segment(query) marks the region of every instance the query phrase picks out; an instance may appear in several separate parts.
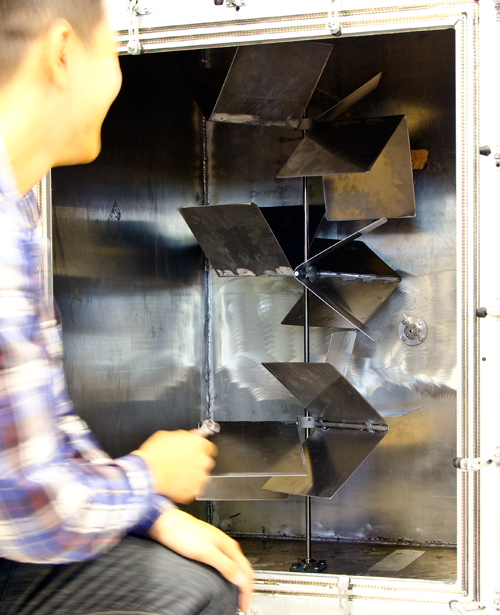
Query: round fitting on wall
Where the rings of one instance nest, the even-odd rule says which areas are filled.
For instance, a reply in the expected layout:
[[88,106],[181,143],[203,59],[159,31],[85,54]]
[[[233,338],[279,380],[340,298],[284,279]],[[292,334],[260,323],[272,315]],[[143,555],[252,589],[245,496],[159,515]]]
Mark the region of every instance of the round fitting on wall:
[[400,323],[398,329],[398,333],[401,340],[406,344],[412,346],[419,345],[426,339],[428,332],[427,325],[423,319],[419,317],[403,315],[402,321]]

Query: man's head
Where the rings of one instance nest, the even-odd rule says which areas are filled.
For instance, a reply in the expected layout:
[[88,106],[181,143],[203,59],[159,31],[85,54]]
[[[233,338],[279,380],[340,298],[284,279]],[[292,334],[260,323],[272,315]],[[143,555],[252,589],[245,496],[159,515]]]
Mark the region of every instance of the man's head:
[[0,87],[6,84],[19,67],[29,47],[35,40],[48,31],[51,25],[58,19],[65,19],[72,27],[84,44],[89,45],[92,40],[95,28],[104,18],[102,0],[0,0],[0,56],[2,60],[0,64]]
[[[121,85],[121,75],[113,41],[106,21],[103,0],[0,0],[0,132],[8,130],[13,118],[17,120],[15,109],[16,104],[23,108],[25,125],[40,123],[50,129],[50,140],[45,145],[52,150],[51,166],[89,162],[96,157],[100,149],[100,129],[105,116]],[[29,106],[30,99],[37,102]]]

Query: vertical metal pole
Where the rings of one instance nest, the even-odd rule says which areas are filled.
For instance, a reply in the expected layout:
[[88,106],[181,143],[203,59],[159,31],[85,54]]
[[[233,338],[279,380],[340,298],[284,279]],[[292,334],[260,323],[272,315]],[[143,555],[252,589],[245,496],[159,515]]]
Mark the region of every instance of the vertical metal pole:
[[[303,177],[303,187],[304,227],[304,261],[307,261],[309,257],[309,229],[310,225],[309,216],[307,177]],[[309,319],[309,292],[307,288],[304,288],[304,362],[310,362],[310,342]],[[312,538],[311,503],[311,498],[306,495],[305,502],[306,547],[306,563],[310,562],[312,558],[311,552]],[[306,439],[310,434],[310,430],[306,428]],[[309,412],[306,408],[305,415],[309,417]],[[307,118],[307,112],[303,115]],[[304,130],[303,137],[306,134]]]

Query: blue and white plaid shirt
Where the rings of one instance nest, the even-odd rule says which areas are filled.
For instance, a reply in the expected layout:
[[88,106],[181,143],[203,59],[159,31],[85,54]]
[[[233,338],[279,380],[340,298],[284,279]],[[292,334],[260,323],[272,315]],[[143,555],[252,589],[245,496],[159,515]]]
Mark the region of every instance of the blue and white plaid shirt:
[[30,563],[67,563],[88,559],[108,550],[128,532],[146,534],[159,515],[172,505],[170,501],[154,493],[146,463],[134,454],[113,460],[101,450],[85,422],[76,415],[68,397],[62,365],[62,347],[60,327],[44,303],[39,281],[39,267],[44,250],[39,209],[33,192],[20,197],[3,141],[0,135],[0,557]]

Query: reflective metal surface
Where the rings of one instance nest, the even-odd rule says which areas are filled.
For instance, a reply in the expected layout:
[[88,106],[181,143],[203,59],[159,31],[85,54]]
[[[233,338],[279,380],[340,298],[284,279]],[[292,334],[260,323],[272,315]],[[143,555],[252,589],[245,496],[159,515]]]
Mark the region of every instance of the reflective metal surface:
[[[309,278],[307,268],[301,267],[297,279],[311,291],[310,326],[325,326],[337,328],[358,329],[374,341],[379,335],[374,327],[365,327],[364,324],[376,310],[380,307],[401,281],[400,276],[362,242],[355,241],[329,253],[326,251],[336,247],[336,242],[317,239],[312,244],[311,252],[322,260],[313,263],[319,269],[317,277]],[[283,320],[283,324],[298,325],[303,323],[303,297],[297,303]],[[314,257],[307,262],[313,262]]]
[[269,44],[239,47],[235,54],[228,72],[210,68],[181,70],[206,119],[216,122],[273,126],[283,126],[297,128],[330,54],[332,47],[328,44],[302,41],[298,43]]
[[309,473],[308,477],[275,477],[271,479],[264,485],[264,489],[298,495],[322,498],[331,498],[349,478],[352,474],[363,462],[386,434],[378,432],[369,434],[363,431],[331,429],[315,429],[312,434],[304,443],[304,450]]
[[249,477],[283,475],[305,475],[306,471],[298,429],[295,424],[286,424],[274,421],[260,422],[221,422],[221,432],[210,438],[219,450],[216,460],[216,465],[212,472],[213,476]]
[[332,333],[330,344],[327,353],[326,361],[333,365],[344,377],[346,376],[352,356],[353,349],[356,338],[356,331],[340,331]]
[[415,215],[415,202],[412,167],[407,121],[404,117],[394,133],[368,173],[361,173],[342,175],[330,175],[323,177],[323,185],[328,220],[365,220],[382,217],[392,218],[401,217],[410,217]]
[[332,121],[348,110],[378,86],[382,73],[379,73],[366,83],[333,107],[318,117],[316,121],[319,123],[322,122]]
[[[77,408],[91,424],[105,448],[114,455],[127,453],[156,428],[194,427],[206,411],[203,396],[203,301],[201,289],[202,256],[198,245],[176,209],[202,203],[201,117],[174,66],[183,54],[173,53],[122,59],[125,70],[124,97],[117,101],[105,126],[103,153],[95,164],[77,169],[54,171],[54,240],[56,267],[55,291],[65,322],[66,377]],[[357,336],[347,378],[376,410],[422,408],[399,418],[389,418],[389,434],[337,493],[333,501],[314,500],[312,511],[314,537],[381,538],[446,542],[456,540],[456,472],[448,461],[456,455],[456,253],[455,168],[455,31],[438,31],[336,39],[331,56],[309,106],[315,118],[352,92],[352,83],[363,83],[382,69],[383,76],[377,89],[355,105],[355,114],[367,117],[407,114],[412,149],[429,149],[428,168],[414,171],[416,218],[394,219],[364,238],[365,243],[403,278],[400,285],[370,320],[385,338],[377,344]],[[214,364],[214,408],[216,420],[267,421],[295,420],[303,408],[260,363],[303,360],[303,328],[279,324],[302,294],[302,287],[291,277],[221,279],[213,277]],[[211,203],[255,202],[260,206],[301,204],[302,180],[275,178],[301,139],[292,129],[214,123],[208,127]],[[233,531],[291,536],[303,534],[303,501],[293,496],[288,501],[217,502],[214,517],[221,524],[231,517]],[[429,327],[428,339],[418,347],[406,347],[396,335],[403,313],[422,315]],[[311,331],[311,361],[325,361],[333,329],[314,327]],[[345,237],[364,225],[356,222],[329,222],[320,231],[328,239]],[[310,203],[323,203],[321,180],[308,179]],[[208,60],[228,50],[205,50]]]
[[374,118],[335,121],[315,124],[294,152],[283,168],[278,174],[279,178],[306,176],[322,176],[334,174],[359,173],[365,173],[370,170],[402,120],[402,116],[387,116]]
[[285,500],[289,498],[288,494],[273,492],[262,488],[269,481],[268,477],[220,477],[212,476],[204,488],[203,493],[197,496],[197,501],[234,501]]
[[310,413],[315,419],[343,423],[373,424],[386,426],[385,422],[375,410],[340,373],[329,363],[286,363],[264,363],[263,366],[267,369],[290,391]]
[[254,204],[235,204],[187,208],[183,208],[179,210],[184,219],[197,239],[218,275],[222,277],[253,276],[294,275],[286,257],[258,207]]
[[296,128],[311,97],[332,50],[332,45],[306,41],[297,43],[268,44],[242,47],[238,48],[221,92],[210,119],[214,121],[283,126]]
[[[377,344],[357,334],[347,378],[377,411],[421,408],[402,417],[386,418],[391,431],[336,494],[332,501],[313,499],[313,536],[326,538],[399,539],[452,542],[456,540],[456,472],[449,462],[456,454],[457,385],[455,143],[455,34],[453,30],[337,39],[318,87],[330,101],[311,100],[310,115],[316,117],[352,92],[352,83],[364,83],[379,71],[384,71],[378,87],[351,110],[358,116],[373,117],[399,114],[407,116],[411,148],[429,150],[428,167],[414,172],[416,218],[390,219],[384,226],[365,236],[363,242],[403,278],[400,284],[368,322],[384,336]],[[214,280],[215,366],[215,417],[270,420],[293,419],[303,411],[298,402],[259,363],[303,361],[302,327],[278,325],[301,296],[301,286],[291,278]],[[276,136],[257,127],[240,127],[246,132],[238,136],[235,126],[217,125],[212,137],[212,196],[226,203],[253,200],[260,205],[301,203],[299,179],[273,180],[271,176],[298,142],[285,140],[284,129],[276,129]],[[285,502],[219,502],[215,509],[221,524],[231,516],[232,530],[260,534],[299,536],[305,531],[302,499],[292,496]],[[428,326],[428,338],[418,347],[408,347],[398,338],[398,326],[404,313],[422,315]],[[333,329],[311,328],[311,361],[325,361]],[[320,232],[327,239],[343,238],[365,225],[361,222],[329,222]],[[311,202],[316,202],[315,177],[309,180]]]
[[[162,54],[157,56],[121,58],[124,85],[104,124],[102,152],[96,162],[87,166],[53,169],[54,292],[63,317],[65,369],[70,395],[78,412],[90,424],[102,446],[113,456],[130,453],[157,429],[195,428],[202,413],[204,361],[204,302],[202,284],[203,257],[200,248],[177,211],[179,206],[196,204],[201,196],[201,116],[178,76],[174,55]],[[174,97],[170,95],[172,88],[181,92]],[[165,113],[165,100],[171,112]]]

